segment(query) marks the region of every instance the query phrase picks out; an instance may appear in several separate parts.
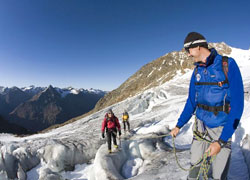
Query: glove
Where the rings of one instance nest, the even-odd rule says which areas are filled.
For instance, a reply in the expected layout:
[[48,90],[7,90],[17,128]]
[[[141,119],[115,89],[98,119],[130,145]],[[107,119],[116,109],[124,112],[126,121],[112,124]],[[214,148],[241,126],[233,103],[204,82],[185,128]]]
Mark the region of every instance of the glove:
[[121,130],[119,130],[119,136],[121,136]]
[[102,134],[102,138],[105,138],[104,131]]

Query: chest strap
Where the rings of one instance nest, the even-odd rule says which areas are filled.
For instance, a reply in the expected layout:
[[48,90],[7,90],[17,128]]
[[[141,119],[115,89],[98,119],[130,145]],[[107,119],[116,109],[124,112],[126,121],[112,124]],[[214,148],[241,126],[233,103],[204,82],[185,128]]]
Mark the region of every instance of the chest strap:
[[195,85],[217,85],[221,87],[223,84],[227,84],[228,82],[228,80],[223,80],[225,81],[217,82],[195,82]]
[[211,112],[213,112],[216,116],[220,110],[221,111],[222,111],[228,114],[229,114],[230,110],[230,104],[226,103],[225,105],[221,106],[210,106],[202,104],[197,104],[198,107],[203,109],[204,110]]

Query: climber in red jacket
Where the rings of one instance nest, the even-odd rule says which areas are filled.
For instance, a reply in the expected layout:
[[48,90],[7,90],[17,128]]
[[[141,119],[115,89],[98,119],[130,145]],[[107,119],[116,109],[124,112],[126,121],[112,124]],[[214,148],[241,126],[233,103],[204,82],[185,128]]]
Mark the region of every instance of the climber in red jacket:
[[116,140],[117,135],[117,131],[119,132],[119,136],[121,136],[121,132],[119,120],[118,119],[114,114],[112,110],[113,109],[109,109],[106,114],[104,119],[102,123],[102,137],[105,138],[105,134],[104,133],[106,127],[106,131],[108,146],[108,150],[110,154],[112,152],[111,147],[111,137],[113,137],[113,143],[115,148],[117,149],[118,147]]

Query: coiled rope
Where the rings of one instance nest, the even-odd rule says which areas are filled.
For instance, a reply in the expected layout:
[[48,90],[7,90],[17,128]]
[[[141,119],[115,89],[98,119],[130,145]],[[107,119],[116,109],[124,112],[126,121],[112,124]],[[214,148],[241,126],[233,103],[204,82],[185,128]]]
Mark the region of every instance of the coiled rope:
[[208,179],[208,173],[210,166],[215,158],[216,156],[209,157],[210,151],[204,153],[202,157],[193,165],[192,164],[191,168],[187,168],[187,169],[182,167],[179,162],[176,151],[175,142],[174,137],[172,137],[173,146],[174,156],[175,154],[175,159],[177,163],[178,167],[185,171],[190,171],[196,167],[197,165],[201,163],[200,169],[197,177],[197,180],[199,179],[200,175],[202,175],[204,179]]
[[[173,150],[176,162],[180,169],[184,170],[185,171],[190,171],[196,167],[196,166],[200,164],[200,169],[198,174],[197,179],[198,180],[201,175],[206,180],[208,179],[208,172],[212,163],[216,156],[212,156],[212,157],[209,156],[210,152],[210,151],[204,153],[202,157],[193,165],[192,164],[191,168],[183,168],[180,163],[178,159],[176,149],[175,143],[175,139],[176,138],[172,137]],[[165,137],[170,136],[170,133],[162,135],[155,135],[143,137],[137,138],[131,138],[131,137],[125,140],[133,140],[148,139],[161,138]],[[211,141],[210,141],[200,136],[200,135],[198,132],[194,131],[193,133],[195,138],[199,141],[203,141],[209,143],[209,144],[213,142]]]

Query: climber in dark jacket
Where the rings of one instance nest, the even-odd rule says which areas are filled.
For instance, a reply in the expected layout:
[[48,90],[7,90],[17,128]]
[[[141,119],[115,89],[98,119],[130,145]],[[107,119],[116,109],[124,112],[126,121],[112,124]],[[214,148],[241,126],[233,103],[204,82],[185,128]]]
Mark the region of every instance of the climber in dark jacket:
[[[188,97],[184,109],[179,118],[176,127],[171,131],[171,135],[175,137],[183,126],[189,121],[193,113],[196,111],[196,121],[194,124],[193,130],[212,142],[208,143],[203,141],[199,141],[194,137],[191,148],[191,165],[194,165],[201,157],[206,152],[210,152],[209,156],[217,155],[212,165],[212,175],[214,179],[226,179],[231,151],[231,138],[239,123],[244,107],[244,95],[242,77],[238,66],[233,58],[222,57],[215,49],[208,49],[208,45],[205,38],[200,33],[192,32],[186,36],[184,43],[184,47],[188,55],[189,56],[193,57],[196,66],[191,78]],[[199,164],[189,172],[188,179],[196,179],[201,165]]]
[[116,139],[117,135],[117,131],[119,132],[119,136],[121,136],[121,131],[120,124],[118,119],[114,114],[112,110],[113,109],[109,109],[106,114],[104,119],[102,123],[102,129],[101,127],[102,133],[102,137],[105,138],[104,132],[106,127],[106,131],[108,146],[108,150],[110,154],[112,152],[111,147],[111,139],[113,138],[114,147],[117,149],[118,147]]

